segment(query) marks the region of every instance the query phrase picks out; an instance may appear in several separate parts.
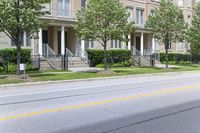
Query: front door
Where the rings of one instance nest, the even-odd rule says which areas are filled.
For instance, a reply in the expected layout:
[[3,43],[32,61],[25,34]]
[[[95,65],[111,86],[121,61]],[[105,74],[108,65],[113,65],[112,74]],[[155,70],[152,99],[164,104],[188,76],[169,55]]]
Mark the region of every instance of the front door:
[[42,53],[45,58],[47,56],[47,52],[48,38],[48,31],[47,30],[43,30],[42,33],[42,45],[43,49],[42,47]]
[[138,36],[136,38],[136,49],[140,51],[141,38]]

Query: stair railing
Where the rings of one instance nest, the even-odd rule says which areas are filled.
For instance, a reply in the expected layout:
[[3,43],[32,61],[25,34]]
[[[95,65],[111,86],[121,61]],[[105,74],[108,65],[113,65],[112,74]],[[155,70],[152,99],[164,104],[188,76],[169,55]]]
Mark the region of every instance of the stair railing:
[[68,57],[68,61],[71,66],[73,63],[73,57],[75,57],[73,53],[67,48],[66,49],[66,53]]
[[141,66],[150,66],[152,61],[151,62],[152,57],[151,59],[152,55],[153,54],[150,54],[149,50],[148,52],[144,50],[144,55],[140,54],[142,53],[134,47],[132,47],[132,52],[134,61],[140,65]]
[[76,48],[76,55],[81,58],[84,63],[89,65],[90,63],[90,61],[88,57],[88,53],[84,50],[83,50],[79,44],[78,44]]
[[145,56],[149,56],[152,55],[152,50],[150,49],[146,50],[148,49],[144,49],[144,54]]
[[47,44],[47,57],[46,57],[51,66],[51,67],[55,69],[56,67],[56,54],[51,47]]

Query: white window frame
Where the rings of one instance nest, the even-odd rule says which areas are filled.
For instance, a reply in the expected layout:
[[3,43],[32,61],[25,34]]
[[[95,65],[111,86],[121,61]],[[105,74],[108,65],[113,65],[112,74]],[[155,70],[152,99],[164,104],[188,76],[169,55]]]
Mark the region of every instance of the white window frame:
[[139,25],[144,25],[144,9],[138,8],[136,8],[136,24]]

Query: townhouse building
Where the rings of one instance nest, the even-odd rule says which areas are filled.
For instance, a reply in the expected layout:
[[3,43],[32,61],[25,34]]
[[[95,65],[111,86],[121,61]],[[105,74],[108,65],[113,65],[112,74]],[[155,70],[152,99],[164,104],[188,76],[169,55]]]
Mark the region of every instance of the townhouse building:
[[[51,0],[45,4],[45,8],[44,10],[50,13],[40,17],[41,21],[48,21],[49,25],[45,28],[41,28],[37,34],[37,39],[29,38],[28,34],[24,32],[24,42],[23,47],[32,49],[32,55],[38,55],[48,57],[47,55],[63,55],[67,51],[69,55],[73,56],[77,56],[86,61],[87,64],[87,56],[86,49],[100,49],[103,47],[96,42],[78,39],[73,29],[73,26],[76,22],[76,15],[77,11],[86,6],[88,0]],[[126,8],[130,15],[128,21],[135,21],[136,27],[136,31],[127,37],[131,40],[127,43],[116,40],[110,40],[110,43],[108,45],[109,49],[129,49],[134,48],[139,51],[142,55],[151,53],[155,52],[159,52],[164,50],[164,46],[159,44],[152,36],[152,34],[145,30],[144,26],[146,21],[148,17],[152,12],[153,9],[159,6],[159,0],[122,0],[120,1]],[[188,24],[191,24],[195,0],[174,0],[174,3],[180,7],[183,11],[184,16],[185,20]],[[185,52],[189,50],[189,45],[184,43],[178,43],[178,42],[169,46],[172,52]],[[11,40],[4,34],[0,32],[0,48],[15,47]]]

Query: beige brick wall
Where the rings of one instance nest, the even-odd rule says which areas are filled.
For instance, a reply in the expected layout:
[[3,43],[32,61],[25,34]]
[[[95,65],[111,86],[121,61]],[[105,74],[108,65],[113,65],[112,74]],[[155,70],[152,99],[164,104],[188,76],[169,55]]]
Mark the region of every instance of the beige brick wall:
[[5,33],[1,32],[0,33],[0,49],[3,48],[7,48],[11,47],[11,40],[10,39]]

